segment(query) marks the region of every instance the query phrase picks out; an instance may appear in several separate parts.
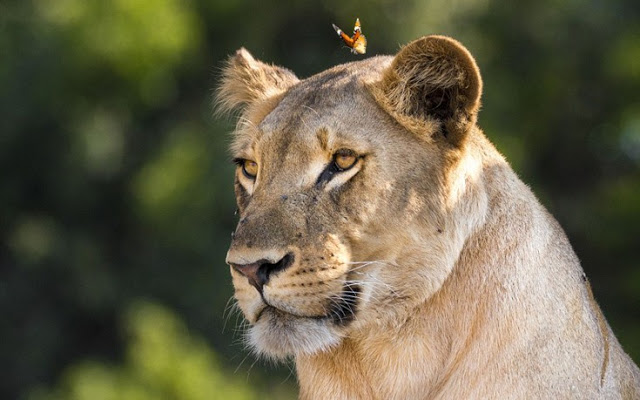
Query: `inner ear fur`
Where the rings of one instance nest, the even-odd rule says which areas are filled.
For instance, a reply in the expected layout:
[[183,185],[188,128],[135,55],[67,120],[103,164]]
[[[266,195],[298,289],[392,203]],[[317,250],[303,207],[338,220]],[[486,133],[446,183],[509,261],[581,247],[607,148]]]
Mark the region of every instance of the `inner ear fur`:
[[428,36],[416,40],[403,47],[383,74],[382,80],[375,85],[373,92],[375,98],[393,117],[406,127],[413,131],[424,132],[427,127],[440,129],[441,133],[454,145],[460,145],[469,131],[476,123],[482,88],[482,82],[477,64],[466,48],[458,42],[450,38],[442,36]]
[[221,112],[240,111],[255,103],[280,95],[293,85],[299,81],[293,72],[285,68],[267,64],[257,60],[245,49],[241,47],[235,54],[230,57],[222,71],[222,77],[217,91],[215,100],[217,110]]

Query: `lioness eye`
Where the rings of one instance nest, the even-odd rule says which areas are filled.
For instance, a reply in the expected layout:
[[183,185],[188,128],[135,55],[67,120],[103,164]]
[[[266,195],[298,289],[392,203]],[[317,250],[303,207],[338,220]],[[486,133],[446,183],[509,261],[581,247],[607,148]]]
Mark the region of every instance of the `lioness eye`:
[[346,170],[354,166],[358,159],[356,155],[352,151],[348,150],[339,150],[334,157],[334,163],[339,170],[342,171]]
[[255,179],[257,175],[258,171],[258,166],[256,162],[249,160],[243,160],[242,165],[242,171],[245,176],[250,179]]
[[357,154],[353,151],[348,149],[341,149],[333,154],[332,160],[323,171],[318,178],[316,185],[320,186],[331,180],[335,175],[352,169],[362,157]]

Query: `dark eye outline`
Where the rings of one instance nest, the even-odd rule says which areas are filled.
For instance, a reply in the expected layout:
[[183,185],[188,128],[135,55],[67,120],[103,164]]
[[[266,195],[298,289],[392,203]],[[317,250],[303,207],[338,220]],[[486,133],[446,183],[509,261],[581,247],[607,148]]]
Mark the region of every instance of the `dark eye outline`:
[[[316,185],[319,186],[331,180],[333,176],[339,173],[345,172],[351,169],[358,164],[359,160],[364,157],[358,154],[352,150],[348,149],[338,149],[334,154],[331,162],[323,171],[318,178]],[[355,162],[347,168],[342,168],[336,164],[336,160],[338,156],[355,156]]]
[[252,162],[256,164],[256,166],[258,166],[256,162],[252,160],[241,158],[234,158],[233,161],[237,166],[241,168],[243,175],[247,178],[251,180],[255,180],[257,176],[257,172],[255,176],[251,174],[246,170],[246,163],[248,162]]
[[[353,151],[348,149],[339,149],[333,156],[333,162],[336,168],[339,172],[343,172],[348,170],[352,168],[356,165],[359,160],[360,157]],[[349,165],[349,166],[345,168],[339,166],[337,161],[338,157],[353,157],[354,159],[353,163]]]

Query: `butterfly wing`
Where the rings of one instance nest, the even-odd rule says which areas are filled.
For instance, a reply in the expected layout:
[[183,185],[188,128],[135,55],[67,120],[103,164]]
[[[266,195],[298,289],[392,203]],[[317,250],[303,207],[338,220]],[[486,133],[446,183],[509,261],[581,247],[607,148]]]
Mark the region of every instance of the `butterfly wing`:
[[352,48],[354,53],[363,54],[367,53],[366,52],[366,48],[367,42],[365,35],[361,34],[354,42],[353,46]]
[[331,24],[336,32],[342,39],[347,46],[351,48],[353,53],[362,54],[366,53],[366,48],[367,42],[365,37],[362,33],[361,26],[359,18],[357,18],[354,25],[353,36],[350,37],[342,31],[339,27],[334,24]]
[[354,44],[355,41],[341,30],[339,27],[334,24],[332,24],[333,27],[339,37],[341,37],[344,42],[348,47],[353,48]]
[[354,37],[357,33],[359,35],[361,32],[361,25],[359,19],[360,18],[357,18],[354,25]]
[[351,39],[353,40],[353,44],[352,48],[354,53],[363,54],[366,52],[366,47],[367,43],[366,38],[362,33],[359,18],[357,18],[354,27],[354,33]]

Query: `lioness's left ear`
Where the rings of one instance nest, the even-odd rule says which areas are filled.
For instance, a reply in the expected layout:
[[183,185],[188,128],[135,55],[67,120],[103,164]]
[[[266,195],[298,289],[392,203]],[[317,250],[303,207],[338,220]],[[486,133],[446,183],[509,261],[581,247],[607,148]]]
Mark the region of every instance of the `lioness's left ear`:
[[222,111],[230,111],[241,110],[254,103],[280,94],[299,81],[293,72],[285,68],[267,64],[257,60],[245,49],[241,48],[229,59],[223,70],[221,82],[216,93],[217,110]]
[[414,41],[401,49],[383,75],[383,79],[375,85],[374,94],[379,103],[400,122],[414,130],[419,129],[421,125],[437,123],[441,127],[443,135],[454,145],[460,145],[476,121],[479,108],[482,83],[479,71],[475,61],[467,49],[458,42],[450,38],[441,36],[427,36]]

